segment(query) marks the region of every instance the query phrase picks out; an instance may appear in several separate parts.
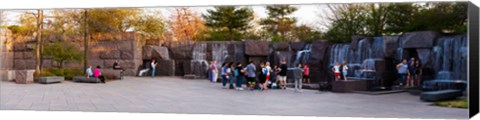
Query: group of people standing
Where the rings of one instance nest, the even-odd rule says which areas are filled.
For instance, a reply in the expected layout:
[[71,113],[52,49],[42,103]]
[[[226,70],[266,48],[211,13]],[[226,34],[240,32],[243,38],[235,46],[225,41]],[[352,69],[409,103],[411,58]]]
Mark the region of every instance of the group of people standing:
[[397,64],[396,68],[398,72],[399,80],[398,78],[398,83],[400,86],[413,87],[419,86],[421,82],[420,81],[421,76],[422,74],[422,70],[421,66],[420,61],[412,57],[408,62],[407,59],[403,59],[401,63]]
[[[217,61],[210,61],[209,71],[210,71],[209,77],[212,82],[217,82],[218,77],[219,73],[221,76],[222,84],[224,89],[230,88],[228,89],[245,90],[242,86],[244,82],[243,79],[246,78],[246,89],[253,90],[257,89],[261,91],[271,88],[275,88],[286,89],[287,81],[287,73],[288,67],[285,60],[282,60],[280,66],[276,65],[272,68],[270,62],[264,62],[260,63],[260,67],[258,70],[256,64],[251,60],[248,65],[244,66],[240,63],[233,64],[233,62],[227,63],[223,63],[219,69],[217,66]],[[294,74],[295,84],[296,91],[301,91],[302,83],[301,79],[304,78],[303,81],[309,83],[309,68],[306,64],[302,69],[302,64],[298,64],[298,67],[292,69]],[[227,81],[230,84],[227,87]],[[235,80],[235,85],[233,84]]]
[[332,68],[332,70],[334,74],[335,81],[341,80],[344,79],[342,80],[347,80],[348,69],[349,69],[347,65],[347,62],[345,61],[343,61],[342,64],[339,64],[337,61],[335,64]]

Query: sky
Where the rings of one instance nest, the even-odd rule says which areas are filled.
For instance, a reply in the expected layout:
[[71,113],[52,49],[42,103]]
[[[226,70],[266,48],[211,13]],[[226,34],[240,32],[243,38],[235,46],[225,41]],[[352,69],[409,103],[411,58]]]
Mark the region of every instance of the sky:
[[[297,24],[305,24],[312,25],[317,28],[326,28],[323,26],[318,25],[318,23],[323,19],[317,14],[326,12],[327,11],[323,10],[327,6],[323,4],[321,5],[317,4],[315,5],[291,5],[298,8],[299,9],[290,16],[298,18],[297,19]],[[25,10],[9,10],[5,12],[7,20],[7,24],[9,25],[18,24],[18,19],[20,16]],[[254,12],[255,16],[259,17],[260,18],[266,18],[268,15],[266,9],[264,5],[258,5],[254,6],[250,6]],[[145,9],[157,10],[161,11],[161,13],[164,18],[168,18],[173,12],[173,7],[159,7],[155,8],[147,8]],[[206,13],[207,9],[213,9],[213,7],[189,7],[193,10],[200,13]]]

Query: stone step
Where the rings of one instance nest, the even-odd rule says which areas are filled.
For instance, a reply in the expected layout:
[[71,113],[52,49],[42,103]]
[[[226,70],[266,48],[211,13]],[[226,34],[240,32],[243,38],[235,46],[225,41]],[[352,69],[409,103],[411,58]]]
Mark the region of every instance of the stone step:
[[442,90],[436,91],[422,92],[420,96],[420,99],[424,101],[428,101],[431,102],[447,100],[454,99],[458,97],[462,96],[462,91],[460,90],[450,89],[448,90]]
[[183,78],[186,79],[196,79],[199,77],[193,74],[186,74],[188,75],[184,75]]

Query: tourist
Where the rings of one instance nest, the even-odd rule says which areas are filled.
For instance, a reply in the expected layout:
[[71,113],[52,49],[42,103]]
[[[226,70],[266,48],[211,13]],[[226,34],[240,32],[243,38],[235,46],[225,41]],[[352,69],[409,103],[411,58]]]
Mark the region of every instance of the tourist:
[[246,66],[245,70],[247,74],[247,85],[248,89],[253,90],[255,86],[255,79],[256,75],[255,74],[256,68],[253,61],[251,61],[250,60],[249,65]]
[[261,69],[260,69],[261,71],[258,78],[258,86],[260,91],[263,91],[265,88],[266,76],[268,72],[267,68],[266,68],[264,63],[261,63],[260,65]]
[[416,63],[414,59],[410,61],[410,65],[408,65],[408,71],[407,75],[408,73],[407,83],[407,87],[412,87],[414,86],[414,82],[416,77],[415,72],[416,71],[415,64]]
[[336,62],[332,69],[332,70],[334,73],[335,81],[338,81],[340,78],[340,64],[337,62]]
[[153,79],[155,75],[155,71],[157,63],[155,59],[152,59],[151,64],[152,73],[152,77]]
[[348,69],[349,69],[347,65],[346,61],[343,61],[342,66],[342,75],[345,81],[346,79],[347,81],[347,77]]
[[221,70],[222,84],[224,89],[228,88],[226,86],[226,84],[228,79],[227,70],[227,63],[223,63],[222,66]]
[[268,89],[268,83],[270,82],[272,69],[270,66],[270,63],[268,62],[265,63],[265,67],[266,77],[265,75],[266,79],[265,77],[265,82],[263,86],[265,86],[262,88]]
[[113,69],[116,70],[121,70],[120,75],[121,79],[123,79],[123,77],[125,69],[122,68],[119,64],[118,60],[115,60],[113,64]]
[[216,63],[218,63],[214,60],[215,61],[212,61],[210,66],[211,72],[211,81],[213,82],[217,82],[218,76],[218,69]]
[[274,66],[271,73],[270,72],[271,76],[270,74],[271,78],[270,76],[271,80],[268,82],[270,82],[269,85],[270,83],[270,88],[274,88],[273,89],[277,88],[278,82],[277,84],[278,80],[278,71],[279,73],[278,69],[279,69],[278,65],[274,65]]
[[94,71],[94,75],[92,75],[96,78],[100,79],[102,83],[105,83],[105,79],[103,75],[102,74],[101,70],[99,69],[102,67],[99,66],[98,65]]
[[303,69],[301,67],[303,66],[300,64],[298,64],[297,67],[292,70],[294,79],[295,88],[295,92],[302,92],[302,84],[303,84],[301,80],[302,78],[303,73]]
[[310,84],[309,71],[310,73],[309,69],[310,69],[307,64],[304,64],[303,69],[303,80],[301,80],[305,83],[306,83]]
[[234,63],[232,62],[230,62],[227,67],[227,71],[226,69],[228,77],[227,79],[229,80],[229,89],[234,89],[234,83],[233,85],[234,81],[234,72],[233,74],[234,67]]
[[407,74],[408,70],[407,60],[405,59],[403,59],[401,63],[399,63],[396,67],[398,72],[399,80],[399,82],[398,80],[400,86],[403,86],[405,81],[405,78]]
[[280,83],[280,88],[282,89],[286,89],[286,85],[287,75],[288,66],[286,64],[286,60],[282,60],[281,63],[280,68],[278,70],[280,71],[278,75],[279,75],[278,80]]
[[86,70],[87,78],[95,76],[94,75],[94,74],[92,70],[92,66],[89,65],[87,69]]
[[415,75],[416,79],[414,80],[416,80],[414,84],[416,85],[414,86],[420,86],[421,82],[421,80],[422,70],[421,65],[419,60],[418,59],[415,63],[415,69],[416,67],[415,71]]
[[239,61],[236,65],[236,67],[234,71],[234,74],[236,78],[236,90],[243,90],[243,88],[241,86],[243,82],[244,72],[244,70],[241,63]]

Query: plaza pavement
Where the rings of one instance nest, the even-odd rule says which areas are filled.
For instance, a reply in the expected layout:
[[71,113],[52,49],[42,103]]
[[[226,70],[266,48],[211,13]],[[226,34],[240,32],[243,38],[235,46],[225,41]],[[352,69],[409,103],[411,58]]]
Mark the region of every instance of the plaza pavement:
[[369,95],[350,93],[341,93],[321,92],[314,90],[305,90],[301,93],[296,93],[292,89],[282,90],[250,91],[239,91],[222,89],[220,83],[212,83],[206,80],[187,80],[176,77],[157,77],[153,79],[148,77],[125,77],[125,79],[112,81],[105,84],[75,83],[70,81],[66,81],[56,84],[15,84],[14,82],[0,81],[0,110],[7,110],[77,111],[113,112],[158,113],[178,113],[211,114],[250,115],[276,115],[309,116],[354,117],[389,117],[412,118],[423,118],[464,119],[468,118],[468,109],[449,108],[430,106],[429,103],[420,101],[418,96],[411,95],[407,93],[403,93],[380,95]]

